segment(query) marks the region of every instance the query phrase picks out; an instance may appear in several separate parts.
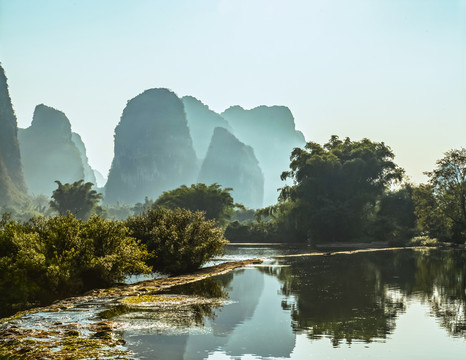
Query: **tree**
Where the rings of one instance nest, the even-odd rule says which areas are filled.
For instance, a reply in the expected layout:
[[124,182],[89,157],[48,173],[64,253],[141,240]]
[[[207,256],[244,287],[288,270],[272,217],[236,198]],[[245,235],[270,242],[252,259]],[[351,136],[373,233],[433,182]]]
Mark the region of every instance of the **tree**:
[[127,219],[126,224],[130,231],[130,235],[140,241],[156,256],[147,263],[157,271],[170,274],[177,274],[191,271],[196,269],[216,255],[222,253],[224,247],[228,242],[223,236],[223,230],[217,227],[213,220],[205,220],[203,213],[198,211],[194,212],[178,208],[174,210],[162,208],[156,208]]
[[466,148],[448,151],[443,158],[437,161],[437,168],[430,172],[425,172],[429,177],[429,183],[420,185],[414,192],[414,199],[416,206],[416,213],[420,230],[426,232],[429,236],[438,238],[445,241],[452,241],[462,243],[466,242]]
[[413,186],[409,184],[404,184],[401,188],[384,193],[377,205],[377,210],[372,233],[376,239],[387,241],[392,244],[399,245],[404,245],[416,235],[416,217],[414,211],[415,208],[413,198]]
[[231,188],[226,188],[222,189],[220,185],[215,183],[208,186],[199,182],[188,187],[184,185],[176,189],[165,192],[153,203],[153,208],[160,207],[171,209],[181,208],[193,211],[204,211],[206,219],[214,219],[220,225],[224,225],[231,216],[235,207],[238,207],[230,194]]
[[294,233],[297,240],[307,240],[313,243],[319,242],[361,240],[367,233],[367,225],[372,223],[371,217],[375,214],[377,202],[393,182],[401,181],[403,172],[393,161],[394,155],[390,148],[383,143],[378,143],[365,139],[358,141],[352,141],[348,138],[342,141],[336,136],[332,136],[329,142],[323,146],[312,142],[307,143],[304,149],[295,148],[291,155],[290,171],[282,172],[281,180],[292,179],[293,185],[282,188],[279,201],[289,207],[285,216],[287,225]]
[[102,194],[98,193],[92,189],[93,184],[89,182],[85,183],[83,179],[70,184],[69,183],[63,184],[57,180],[58,188],[53,191],[52,198],[49,205],[61,215],[65,215],[69,212],[74,215],[79,219],[87,220],[98,208],[98,203],[102,198]]

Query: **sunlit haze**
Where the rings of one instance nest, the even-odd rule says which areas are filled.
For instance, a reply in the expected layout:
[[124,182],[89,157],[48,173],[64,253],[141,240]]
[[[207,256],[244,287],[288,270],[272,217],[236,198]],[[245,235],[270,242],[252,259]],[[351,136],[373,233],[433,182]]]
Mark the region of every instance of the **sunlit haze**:
[[431,170],[443,153],[453,148],[466,147],[466,0],[210,0],[136,1],[0,0],[0,60],[8,78],[9,88],[19,127],[29,127],[35,106],[42,103],[63,111],[70,120],[74,131],[80,134],[86,146],[91,166],[107,175],[113,156],[113,134],[127,101],[149,88],[167,87],[179,96],[192,95],[219,113],[232,105],[251,108],[261,105],[286,105],[293,112],[297,127],[309,141],[324,143],[334,134],[356,140],[367,137],[375,141],[384,141],[396,154],[395,160],[415,182],[424,181],[423,172]]

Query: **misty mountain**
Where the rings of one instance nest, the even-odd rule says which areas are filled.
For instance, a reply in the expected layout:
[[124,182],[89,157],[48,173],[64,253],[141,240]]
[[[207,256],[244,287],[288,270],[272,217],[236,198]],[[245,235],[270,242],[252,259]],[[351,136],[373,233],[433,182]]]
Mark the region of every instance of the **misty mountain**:
[[215,127],[223,127],[231,132],[232,130],[227,121],[220,115],[212,110],[206,105],[194,97],[190,96],[184,96],[182,99],[193,143],[194,148],[199,159],[204,159],[206,155]]
[[194,182],[198,169],[198,161],[195,153],[186,118],[183,103],[174,93],[166,89],[150,89],[130,100],[123,111],[120,122],[115,130],[114,157],[105,190],[105,202],[110,203],[120,202],[130,204],[143,201],[146,196],[156,199],[162,192],[178,187],[183,184],[189,185]]
[[57,187],[55,180],[59,180],[63,183],[71,183],[84,178],[84,170],[80,152],[72,139],[72,134],[70,122],[64,113],[51,107],[42,104],[36,106],[31,126],[25,129],[19,129],[18,136],[22,157],[23,167],[26,183],[31,193],[36,195],[41,194],[50,196]]
[[225,128],[217,127],[214,131],[208,150],[206,157],[201,167],[198,179],[198,182],[208,184],[217,183],[225,187],[229,187],[233,188],[232,195],[235,201],[241,203],[250,208],[259,208],[263,206],[264,183],[264,177],[254,154],[254,150],[250,147],[241,142]]
[[96,183],[97,187],[102,188],[104,187],[107,181],[107,180],[98,170],[94,169],[93,168],[94,175],[96,179]]
[[84,181],[86,182],[90,182],[97,186],[96,176],[95,175],[94,170],[90,167],[85,146],[80,135],[74,132],[72,132],[72,140],[78,149],[80,154],[82,164],[84,173]]
[[13,109],[11,100],[8,89],[7,80],[3,67],[0,64],[0,206],[12,204],[17,204],[25,195],[27,191],[22,169],[20,151],[17,135],[18,131],[17,124],[17,120]]
[[303,134],[295,129],[295,124],[293,116],[290,110],[284,106],[260,106],[250,110],[246,110],[239,106],[233,106],[224,111],[221,115],[228,122],[232,128],[236,137],[242,142],[248,145],[252,146],[264,175],[264,205],[268,206],[276,203],[278,196],[277,189],[285,185],[280,179],[281,173],[289,169],[290,157],[293,148],[297,147],[301,147],[305,145],[305,139]]

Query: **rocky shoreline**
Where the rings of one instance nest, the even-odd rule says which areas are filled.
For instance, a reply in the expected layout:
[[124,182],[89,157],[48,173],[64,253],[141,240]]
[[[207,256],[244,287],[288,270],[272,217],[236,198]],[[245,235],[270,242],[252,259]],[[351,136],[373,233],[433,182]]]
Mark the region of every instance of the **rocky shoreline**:
[[[103,357],[107,359],[133,359],[132,352],[125,348],[125,343],[118,333],[118,324],[112,321],[105,321],[99,314],[113,304],[117,304],[128,298],[132,301],[136,296],[145,301],[166,301],[166,297],[153,295],[175,286],[186,284],[226,273],[235,269],[261,263],[261,259],[249,259],[225,263],[210,267],[201,269],[191,274],[182,275],[159,279],[143,281],[135,284],[121,285],[106,289],[94,290],[83,295],[58,301],[51,305],[20,312],[8,318],[0,319],[0,359],[48,359],[53,360],[98,358]],[[186,299],[169,298],[176,306],[176,301],[183,303]],[[204,301],[201,299],[191,299],[191,301]]]

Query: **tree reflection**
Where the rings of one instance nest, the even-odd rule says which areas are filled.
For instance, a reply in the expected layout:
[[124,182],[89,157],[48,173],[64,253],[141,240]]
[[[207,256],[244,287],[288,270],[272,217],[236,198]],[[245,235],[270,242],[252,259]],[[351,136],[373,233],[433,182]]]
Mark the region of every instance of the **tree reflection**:
[[397,315],[405,309],[405,304],[408,297],[415,296],[431,305],[432,313],[452,335],[465,335],[465,302],[465,278],[466,270],[465,253],[456,251],[433,251],[423,252],[408,250],[393,252],[381,252],[347,255],[288,258],[284,261],[292,266],[286,267],[263,268],[265,272],[275,276],[282,282],[282,294],[287,298],[282,303],[283,309],[291,309],[292,319],[292,326],[295,331],[305,331],[310,339],[329,336],[334,346],[339,346],[343,340],[350,344],[353,340],[370,342],[376,339],[383,339],[394,330]]
[[466,253],[458,251],[446,251],[441,253],[427,252],[420,254],[417,259],[417,270],[415,274],[416,284],[415,291],[419,293],[423,300],[430,302],[432,314],[439,319],[439,323],[443,327],[453,336],[466,336]]
[[123,314],[115,316],[117,321],[141,321],[141,332],[134,325],[125,337],[128,348],[149,358],[197,360],[206,358],[216,351],[236,359],[247,354],[262,358],[278,357],[283,358],[290,357],[296,344],[296,333],[305,333],[311,339],[329,337],[336,348],[343,343],[381,341],[394,331],[398,315],[405,310],[410,300],[420,301],[430,305],[432,315],[439,319],[439,323],[449,331],[451,335],[460,336],[465,334],[465,252],[451,251],[424,251],[402,250],[345,255],[289,257],[280,259],[268,266],[240,270],[198,282],[169,289],[170,293],[177,296],[198,297],[207,301],[200,306],[180,307],[140,310],[127,315],[124,308],[115,309]]

